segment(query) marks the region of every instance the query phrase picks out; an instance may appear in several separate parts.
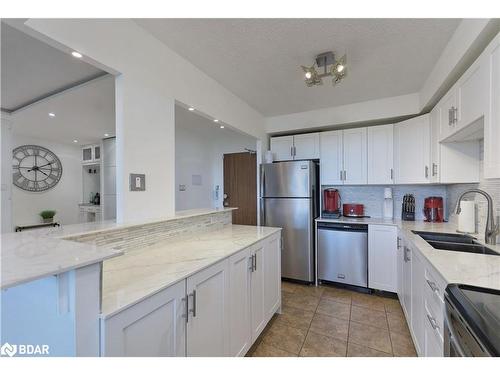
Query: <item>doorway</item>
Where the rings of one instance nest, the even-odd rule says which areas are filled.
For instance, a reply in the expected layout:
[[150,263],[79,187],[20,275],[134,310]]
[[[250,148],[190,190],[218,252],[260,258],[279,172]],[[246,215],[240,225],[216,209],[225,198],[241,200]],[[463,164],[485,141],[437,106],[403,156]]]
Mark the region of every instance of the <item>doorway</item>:
[[256,154],[253,152],[236,153],[224,154],[223,172],[224,176],[224,207],[237,207],[238,209],[233,212],[233,224],[248,225],[257,225],[257,171]]

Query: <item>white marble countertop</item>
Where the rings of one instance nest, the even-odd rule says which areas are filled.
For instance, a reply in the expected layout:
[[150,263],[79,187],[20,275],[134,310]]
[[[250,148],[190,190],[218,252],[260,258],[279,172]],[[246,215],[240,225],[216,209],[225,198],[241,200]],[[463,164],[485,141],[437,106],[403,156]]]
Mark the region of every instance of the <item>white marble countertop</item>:
[[[396,219],[370,218],[360,218],[358,219],[341,217],[338,219],[327,219],[319,218],[315,220],[318,222],[332,222],[395,225],[399,227],[404,233],[405,238],[412,243],[417,250],[424,256],[434,269],[448,283],[459,283],[495,289],[500,289],[500,256],[468,253],[442,250],[435,249],[423,239],[412,232],[413,230],[446,233],[456,233],[457,227],[456,223],[429,223],[421,221],[404,221]],[[484,234],[471,235],[477,238],[478,242],[495,251],[500,253],[500,244],[494,245],[485,244],[484,239]]]
[[102,261],[122,254],[122,251],[99,248],[93,245],[47,237],[39,234],[37,229],[29,232],[1,234],[0,238],[1,244],[0,259],[1,269],[0,288],[4,289],[41,278],[62,273],[73,269],[82,267]]
[[139,301],[217,262],[222,260],[262,239],[280,231],[280,228],[234,225],[228,225],[221,229],[192,235],[188,238],[183,238],[162,242],[149,247],[129,251],[122,256],[105,261],[103,267],[102,316],[106,318]]
[[67,225],[62,225],[58,227],[46,227],[23,232],[2,234],[0,238],[1,247],[0,254],[1,273],[0,278],[0,289],[11,287],[51,275],[55,275],[121,255],[123,252],[118,250],[104,249],[91,244],[65,240],[68,237],[125,228],[134,226],[198,216],[220,212],[232,211],[237,208],[224,208],[222,209],[203,209],[180,211],[168,217],[118,224],[114,221],[106,221]]

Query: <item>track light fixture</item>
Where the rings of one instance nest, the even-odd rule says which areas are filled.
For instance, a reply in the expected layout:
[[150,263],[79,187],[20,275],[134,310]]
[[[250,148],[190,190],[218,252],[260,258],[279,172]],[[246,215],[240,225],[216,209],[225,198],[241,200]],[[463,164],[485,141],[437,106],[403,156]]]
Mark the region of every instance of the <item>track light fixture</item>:
[[[347,66],[346,55],[336,60],[333,52],[329,51],[316,56],[314,64],[309,67],[305,66],[301,66],[304,73],[305,82],[308,87],[323,85],[322,78],[332,76],[332,84],[335,85],[341,81],[346,76],[347,70]],[[320,68],[324,71],[319,74],[316,68]]]

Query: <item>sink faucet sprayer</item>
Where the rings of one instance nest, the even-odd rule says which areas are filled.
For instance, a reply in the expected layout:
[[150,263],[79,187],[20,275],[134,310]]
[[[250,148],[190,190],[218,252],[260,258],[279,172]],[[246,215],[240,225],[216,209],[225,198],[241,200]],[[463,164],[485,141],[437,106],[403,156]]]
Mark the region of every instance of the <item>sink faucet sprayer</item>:
[[485,241],[487,244],[496,245],[496,237],[499,232],[499,224],[495,225],[493,210],[493,201],[490,195],[486,192],[482,190],[478,189],[470,189],[461,194],[458,200],[456,210],[456,215],[460,214],[461,210],[460,204],[462,199],[466,194],[473,193],[477,193],[482,195],[486,198],[488,206],[487,209],[487,218],[485,232]]

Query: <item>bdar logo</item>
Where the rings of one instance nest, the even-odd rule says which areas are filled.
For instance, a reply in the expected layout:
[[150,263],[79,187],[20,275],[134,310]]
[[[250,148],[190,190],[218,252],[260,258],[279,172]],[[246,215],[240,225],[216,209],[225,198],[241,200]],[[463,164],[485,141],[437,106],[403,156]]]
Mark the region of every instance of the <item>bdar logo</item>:
[[0,354],[3,356],[7,355],[11,357],[15,355],[17,352],[17,345],[12,345],[8,343],[4,343],[1,347],[0,350]]

